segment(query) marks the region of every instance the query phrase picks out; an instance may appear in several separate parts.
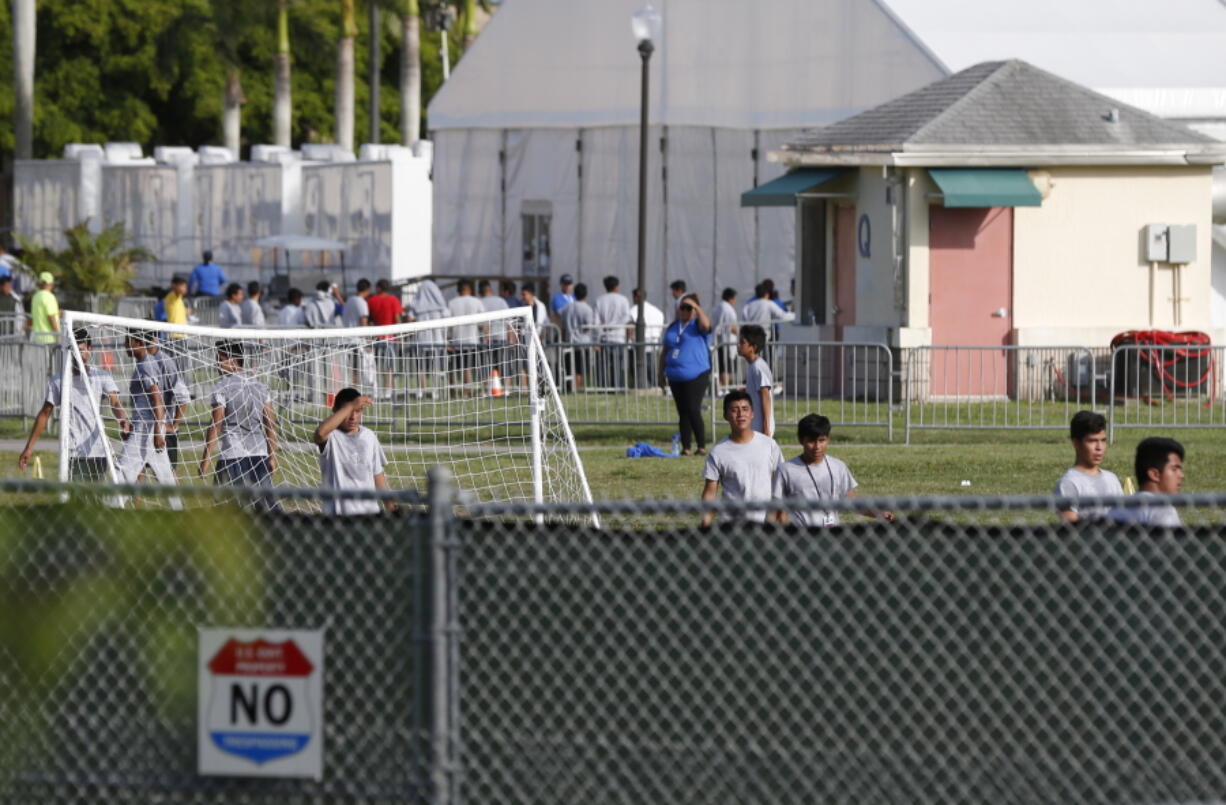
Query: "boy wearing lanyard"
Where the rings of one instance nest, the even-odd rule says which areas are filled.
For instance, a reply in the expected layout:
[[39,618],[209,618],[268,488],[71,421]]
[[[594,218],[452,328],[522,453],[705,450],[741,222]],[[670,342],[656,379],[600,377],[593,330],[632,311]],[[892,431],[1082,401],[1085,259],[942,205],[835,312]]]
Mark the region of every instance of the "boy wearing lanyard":
[[[831,423],[827,417],[810,413],[799,421],[798,428],[798,439],[803,449],[800,455],[780,465],[775,480],[774,497],[799,498],[814,500],[831,500],[856,497],[857,483],[844,461],[826,454],[830,439]],[[793,522],[804,527],[827,527],[839,525],[841,521],[837,511],[808,508],[791,512]],[[887,522],[895,519],[893,512],[879,513]],[[787,522],[787,513],[782,513],[781,522]],[[873,517],[873,512],[864,512]]]

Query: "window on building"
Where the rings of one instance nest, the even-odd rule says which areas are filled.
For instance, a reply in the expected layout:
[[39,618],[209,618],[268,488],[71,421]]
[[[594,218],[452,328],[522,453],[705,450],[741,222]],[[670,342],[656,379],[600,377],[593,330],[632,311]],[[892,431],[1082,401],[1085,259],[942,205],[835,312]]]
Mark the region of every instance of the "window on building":
[[552,204],[546,201],[523,201],[521,209],[522,252],[522,275],[529,277],[544,277],[550,274]]

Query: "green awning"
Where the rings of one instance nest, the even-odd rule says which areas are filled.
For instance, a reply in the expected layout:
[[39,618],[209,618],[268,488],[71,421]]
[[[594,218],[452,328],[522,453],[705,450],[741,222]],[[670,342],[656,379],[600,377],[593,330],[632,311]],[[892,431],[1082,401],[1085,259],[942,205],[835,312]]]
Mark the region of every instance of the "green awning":
[[945,207],[962,208],[1041,206],[1041,195],[1024,169],[1016,168],[993,169],[967,168],[939,169],[930,168],[928,172],[943,194]]
[[841,168],[800,168],[769,182],[742,193],[741,200],[741,207],[776,206],[795,206],[797,194],[808,192],[842,174],[845,170]]

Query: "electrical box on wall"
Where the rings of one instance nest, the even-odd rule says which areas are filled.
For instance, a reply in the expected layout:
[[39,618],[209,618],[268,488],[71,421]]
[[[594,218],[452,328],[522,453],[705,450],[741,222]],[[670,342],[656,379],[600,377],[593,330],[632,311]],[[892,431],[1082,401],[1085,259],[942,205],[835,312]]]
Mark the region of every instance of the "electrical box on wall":
[[1186,264],[1196,261],[1196,224],[1184,225],[1149,224],[1145,228],[1145,260],[1149,262],[1157,262],[1175,264]]
[[1145,261],[1150,262],[1166,262],[1168,254],[1168,226],[1163,224],[1150,224],[1145,226]]
[[1167,239],[1168,251],[1167,262],[1175,264],[1185,264],[1194,262],[1196,258],[1196,224],[1188,225],[1173,225],[1169,227]]

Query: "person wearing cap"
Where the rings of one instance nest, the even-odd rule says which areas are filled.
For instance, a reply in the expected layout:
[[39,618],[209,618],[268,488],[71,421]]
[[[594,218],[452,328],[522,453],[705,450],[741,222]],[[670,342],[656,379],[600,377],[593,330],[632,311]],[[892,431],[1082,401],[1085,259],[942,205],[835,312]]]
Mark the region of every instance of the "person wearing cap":
[[55,344],[60,329],[58,300],[52,291],[55,281],[53,275],[45,270],[38,275],[39,289],[31,298],[31,339],[34,343],[47,344]]
[[561,289],[553,294],[550,303],[550,312],[555,316],[560,316],[562,310],[567,306],[575,301],[575,297],[573,293],[574,279],[569,273],[561,275],[559,282]]

